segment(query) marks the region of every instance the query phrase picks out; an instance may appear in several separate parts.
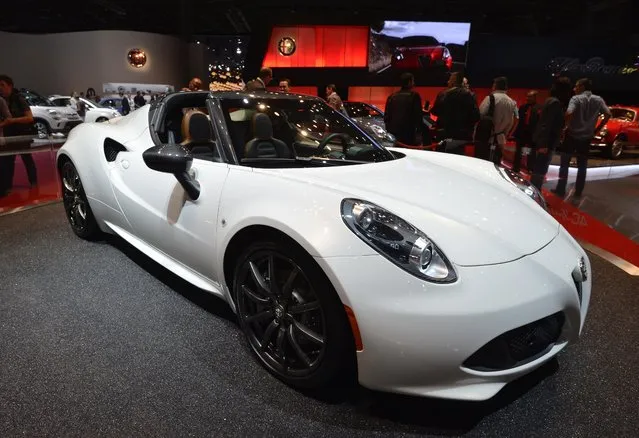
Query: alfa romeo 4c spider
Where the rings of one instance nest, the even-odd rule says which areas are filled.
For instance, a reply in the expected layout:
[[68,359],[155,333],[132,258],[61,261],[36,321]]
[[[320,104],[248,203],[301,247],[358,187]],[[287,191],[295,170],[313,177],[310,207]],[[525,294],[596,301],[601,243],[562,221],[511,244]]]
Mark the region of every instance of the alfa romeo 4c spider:
[[580,246],[546,210],[542,194],[517,175],[482,160],[436,152],[386,148],[350,120],[317,98],[293,94],[226,92],[173,93],[122,118],[75,127],[57,156],[65,210],[73,232],[83,239],[98,239],[106,233],[114,234],[194,286],[223,298],[235,312],[252,354],[270,373],[296,388],[325,388],[347,376],[370,389],[440,398],[483,400],[494,396],[505,384],[541,366],[578,338],[586,317],[591,291],[590,261]]

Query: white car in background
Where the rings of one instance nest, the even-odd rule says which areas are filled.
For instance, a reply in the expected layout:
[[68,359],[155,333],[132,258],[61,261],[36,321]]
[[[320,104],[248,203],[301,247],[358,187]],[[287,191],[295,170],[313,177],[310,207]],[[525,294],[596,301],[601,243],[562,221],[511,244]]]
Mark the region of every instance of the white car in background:
[[66,134],[73,128],[83,122],[83,121],[76,111],[70,108],[54,106],[55,104],[32,90],[21,89],[20,93],[28,102],[34,118],[34,124],[38,137],[42,139],[48,138],[50,134],[55,133]]
[[[117,110],[103,106],[86,98],[78,98],[85,104],[86,110],[84,121],[87,122],[103,122],[122,115]],[[71,107],[70,102],[71,96],[53,95],[48,98],[57,106],[62,107]]]

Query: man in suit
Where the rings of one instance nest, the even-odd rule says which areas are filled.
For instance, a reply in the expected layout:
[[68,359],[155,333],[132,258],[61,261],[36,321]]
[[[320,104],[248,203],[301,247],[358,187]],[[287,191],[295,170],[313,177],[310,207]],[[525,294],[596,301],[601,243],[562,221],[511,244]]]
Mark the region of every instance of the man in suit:
[[246,86],[246,91],[251,91],[266,90],[267,85],[270,83],[273,78],[273,73],[271,68],[265,67],[260,70],[258,77],[248,82]]
[[530,150],[527,160],[527,169],[532,172],[536,154],[533,142],[533,136],[539,119],[539,115],[541,108],[537,101],[538,91],[532,90],[527,93],[526,103],[519,107],[518,111],[519,115],[519,122],[515,131],[516,149],[513,165],[513,171],[518,173],[521,169],[521,161],[523,152],[523,148],[529,148]]

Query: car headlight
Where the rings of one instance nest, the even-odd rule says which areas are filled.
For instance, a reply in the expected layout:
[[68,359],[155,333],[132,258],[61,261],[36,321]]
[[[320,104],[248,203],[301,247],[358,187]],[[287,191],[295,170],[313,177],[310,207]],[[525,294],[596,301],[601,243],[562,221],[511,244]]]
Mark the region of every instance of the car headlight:
[[547,204],[542,194],[534,185],[517,173],[505,168],[495,165],[496,168],[502,177],[520,190],[540,205],[545,210],[547,210]]
[[380,140],[393,142],[395,141],[395,137],[383,128],[377,125],[373,124],[369,125],[370,130],[376,138]]
[[450,283],[457,280],[457,276],[451,264],[443,253],[432,240],[419,230],[401,218],[374,204],[365,201],[354,199],[344,199],[341,205],[342,218],[347,226],[362,240],[400,268],[420,278],[431,282],[442,283]]
[[607,126],[605,126],[599,131],[599,135],[602,137],[604,137],[608,134],[608,130]]
[[384,129],[377,125],[370,125],[370,128],[373,133],[379,138],[383,139],[386,135],[386,131]]

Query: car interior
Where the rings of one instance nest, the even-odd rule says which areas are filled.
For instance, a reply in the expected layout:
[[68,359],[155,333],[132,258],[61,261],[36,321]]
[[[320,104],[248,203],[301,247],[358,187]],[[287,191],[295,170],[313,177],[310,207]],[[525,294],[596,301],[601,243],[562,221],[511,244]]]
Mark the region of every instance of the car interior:
[[[256,167],[306,167],[348,165],[374,161],[392,159],[392,155],[377,148],[363,137],[357,141],[339,132],[333,132],[336,126],[318,112],[309,117],[309,112],[301,108],[293,110],[272,109],[266,105],[259,105],[255,108],[245,104],[228,106],[223,104],[226,122],[235,154],[241,165]],[[170,95],[152,105],[150,118],[154,122],[155,141],[161,144],[180,144],[191,151],[193,158],[218,162],[224,161],[219,152],[221,145],[210,118],[206,104],[209,92],[185,92]],[[159,109],[162,113],[156,117],[155,113]]]
[[[160,144],[180,144],[191,152],[194,159],[199,159],[217,162],[222,162],[216,138],[206,105],[206,99],[209,93],[196,93],[190,92],[173,94],[158,102],[158,105],[163,103],[163,111],[155,129],[155,133]],[[149,110],[154,113],[159,109],[155,105]]]

